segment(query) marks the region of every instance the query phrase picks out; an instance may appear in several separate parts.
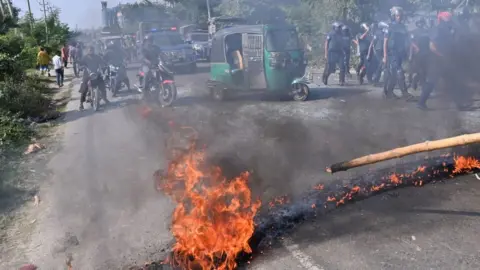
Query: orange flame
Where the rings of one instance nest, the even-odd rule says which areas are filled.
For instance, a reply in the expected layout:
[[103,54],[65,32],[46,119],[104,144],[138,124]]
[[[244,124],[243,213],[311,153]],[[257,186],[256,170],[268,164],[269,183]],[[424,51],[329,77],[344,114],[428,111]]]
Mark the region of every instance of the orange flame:
[[455,174],[467,172],[470,172],[475,169],[480,169],[480,161],[472,157],[456,156],[454,158],[455,165],[454,163],[454,168],[453,173]]
[[248,242],[254,231],[254,218],[261,204],[260,200],[253,202],[251,192],[247,184],[249,173],[245,172],[233,179],[227,181],[219,167],[205,169],[205,152],[197,151],[193,143],[188,152],[178,156],[174,161],[170,162],[166,176],[162,180],[162,190],[176,201],[177,205],[174,211],[172,223],[172,232],[176,240],[173,250],[172,263],[186,269],[203,269],[207,270],[216,269],[234,269],[236,265],[236,256],[242,252],[249,253],[253,252]]
[[269,207],[270,209],[273,208],[278,205],[282,205],[290,202],[289,198],[285,195],[284,196],[280,196],[273,199],[273,200],[269,202]]
[[[370,187],[370,191],[374,192],[378,192],[393,186],[398,186],[402,184],[402,179],[410,177],[416,177],[418,178],[412,181],[414,186],[421,187],[426,183],[421,178],[421,174],[419,173],[425,173],[427,168],[426,166],[420,166],[410,174],[399,174],[393,173],[387,177],[382,177],[382,180],[386,180],[388,182],[375,185]],[[452,172],[454,174],[473,172],[471,171],[480,169],[480,161],[473,157],[454,156],[454,168]],[[361,191],[361,187],[354,186],[340,196],[328,196],[324,205],[325,209],[328,203],[335,202],[337,207],[353,199],[355,195]],[[443,169],[434,170],[428,177],[431,177],[439,174],[442,172],[449,172],[449,168],[445,162],[442,163]],[[320,184],[312,188],[316,190],[323,190],[323,185]],[[446,154],[441,157],[449,157],[451,154]],[[312,208],[316,208],[316,205],[312,205]]]

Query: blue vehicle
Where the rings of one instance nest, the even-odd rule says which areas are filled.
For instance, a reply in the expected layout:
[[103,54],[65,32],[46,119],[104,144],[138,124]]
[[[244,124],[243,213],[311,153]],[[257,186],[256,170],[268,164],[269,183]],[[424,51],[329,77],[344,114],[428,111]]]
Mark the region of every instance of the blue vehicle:
[[157,28],[144,29],[146,26],[141,23],[139,36],[143,36],[147,34],[151,36],[155,45],[157,45],[162,51],[164,55],[164,60],[167,67],[172,70],[185,70],[191,73],[195,72],[197,68],[197,62],[196,55],[192,47],[192,45],[185,42],[175,26],[169,26]]

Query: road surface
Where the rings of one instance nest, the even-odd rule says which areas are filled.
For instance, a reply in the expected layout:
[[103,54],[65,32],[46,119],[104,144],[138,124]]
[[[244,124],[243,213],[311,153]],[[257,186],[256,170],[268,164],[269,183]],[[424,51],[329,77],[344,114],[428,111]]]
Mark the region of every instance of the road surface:
[[[74,269],[116,269],[165,257],[172,242],[169,226],[173,205],[168,198],[154,191],[152,180],[153,171],[165,166],[162,125],[171,120],[195,127],[203,135],[210,155],[226,167],[226,175],[234,175],[245,168],[255,171],[251,184],[254,194],[266,202],[282,194],[296,199],[318,183],[348,183],[353,176],[364,173],[367,167],[332,176],[323,173],[323,168],[334,162],[402,145],[464,133],[479,129],[478,112],[455,112],[447,102],[437,101],[430,112],[419,111],[411,104],[401,101],[382,101],[380,89],[353,86],[321,88],[314,91],[311,101],[303,103],[277,101],[255,95],[240,96],[237,100],[218,104],[205,97],[204,85],[209,67],[203,63],[196,75],[178,75],[179,99],[174,108],[155,110],[150,118],[142,118],[137,95],[125,93],[112,100],[112,105],[97,113],[77,110],[79,95],[75,86],[62,127],[59,146],[46,168],[50,175],[39,194],[43,201],[35,211],[35,229],[12,254],[2,254],[0,269],[13,269],[23,262],[33,262],[45,269],[63,269],[67,255],[72,253]],[[465,176],[447,183],[396,191],[345,207],[315,221],[301,225],[294,233],[253,260],[251,269],[479,269],[480,239],[475,229],[479,227],[479,181]],[[397,161],[389,161],[369,168],[393,167]],[[404,159],[408,161],[425,157],[421,155]],[[128,74],[134,81],[135,67]]]

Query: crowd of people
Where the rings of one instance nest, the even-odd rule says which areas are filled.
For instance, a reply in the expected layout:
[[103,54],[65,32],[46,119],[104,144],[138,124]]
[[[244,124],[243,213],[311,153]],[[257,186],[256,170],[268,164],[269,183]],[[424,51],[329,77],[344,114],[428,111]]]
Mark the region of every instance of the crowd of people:
[[[340,86],[345,84],[345,75],[349,74],[351,43],[356,44],[359,61],[355,69],[359,82],[363,83],[366,76],[369,83],[379,86],[383,72],[383,89],[386,99],[402,98],[406,100],[415,100],[408,90],[410,88],[417,89],[420,85],[422,90],[416,106],[421,109],[427,109],[426,103],[434,89],[438,86],[440,81],[445,80],[442,67],[447,64],[446,55],[452,51],[460,32],[465,31],[468,26],[468,17],[464,16],[455,18],[451,12],[445,11],[437,13],[437,22],[429,26],[424,18],[420,19],[416,22],[416,29],[409,32],[404,22],[405,16],[402,8],[395,6],[390,10],[391,20],[387,22],[382,22],[370,24],[364,23],[360,25],[361,33],[352,37],[348,26],[336,21],[332,25],[332,31],[327,35],[325,43],[325,55],[326,63],[322,78],[323,83],[327,86],[329,77],[338,67]],[[464,95],[453,94],[452,98],[459,109],[465,109],[471,106],[471,100]],[[394,89],[397,85],[403,96],[399,97],[394,94]],[[408,76],[405,75],[404,62],[408,63]]]

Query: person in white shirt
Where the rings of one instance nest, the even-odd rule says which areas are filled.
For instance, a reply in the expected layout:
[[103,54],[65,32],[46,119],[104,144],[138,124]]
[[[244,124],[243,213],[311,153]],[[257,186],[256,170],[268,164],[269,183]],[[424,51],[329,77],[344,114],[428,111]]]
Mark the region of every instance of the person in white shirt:
[[62,58],[58,55],[60,55],[60,52],[57,51],[53,57],[52,59],[52,63],[53,63],[56,75],[57,83],[59,87],[61,87],[63,86],[64,78],[64,71]]

